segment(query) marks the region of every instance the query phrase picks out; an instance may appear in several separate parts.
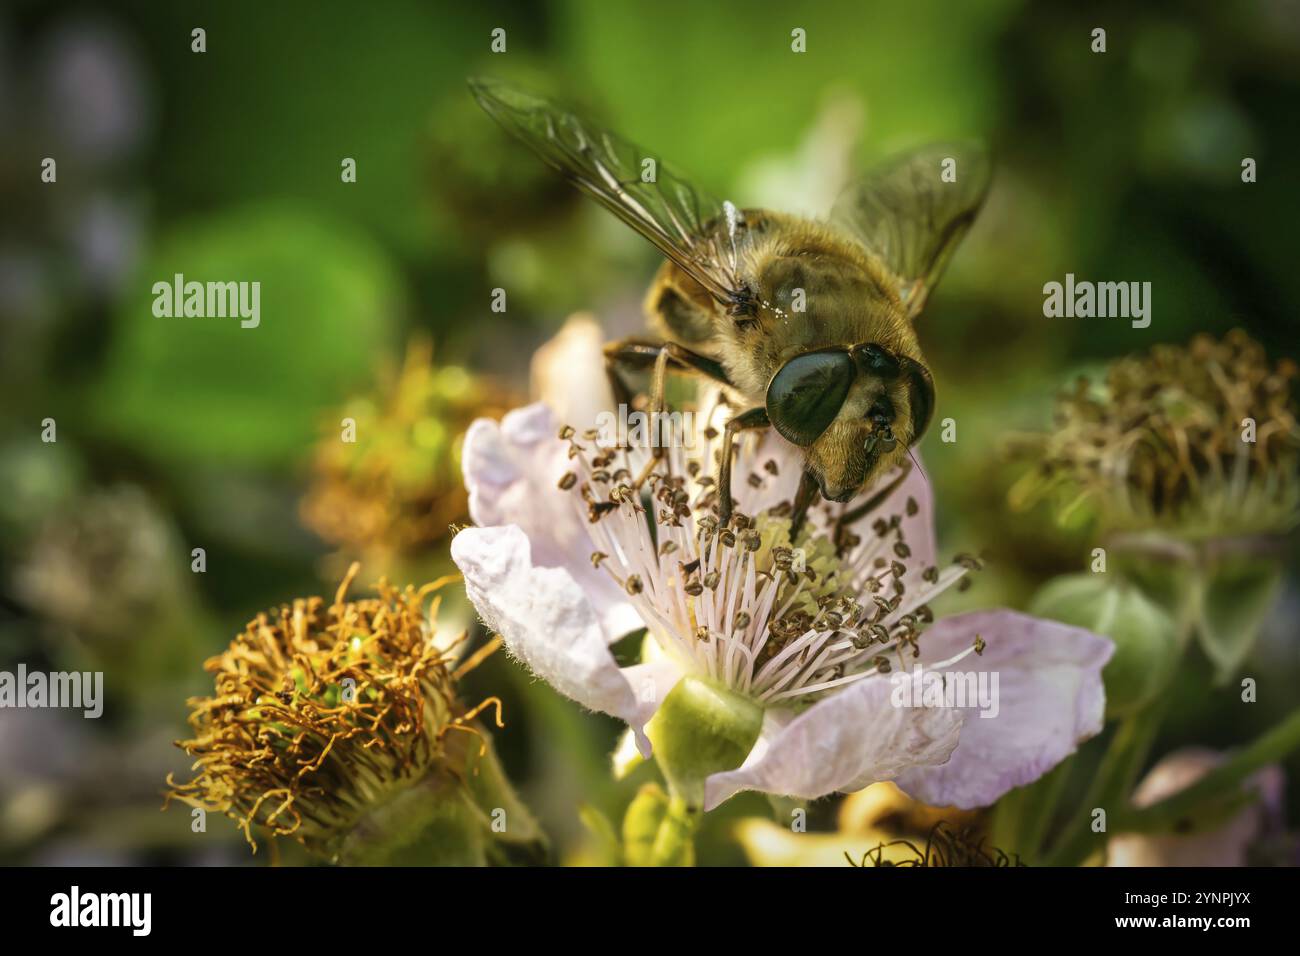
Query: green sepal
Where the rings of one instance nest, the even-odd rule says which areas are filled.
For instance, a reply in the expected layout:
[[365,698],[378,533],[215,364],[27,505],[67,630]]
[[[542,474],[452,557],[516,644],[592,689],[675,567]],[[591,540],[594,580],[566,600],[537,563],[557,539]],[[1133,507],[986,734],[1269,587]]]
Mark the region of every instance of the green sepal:
[[493,837],[500,841],[514,844],[545,843],[546,839],[539,823],[517,793],[504,772],[491,737],[485,729],[478,728],[482,738],[475,736],[466,737],[468,744],[464,774],[470,798],[484,818]]
[[481,816],[455,781],[443,775],[432,774],[373,809],[343,838],[334,857],[336,862],[352,866],[482,866],[486,864],[487,834]]
[[1221,684],[1230,679],[1249,653],[1281,587],[1282,571],[1276,561],[1256,555],[1235,554],[1219,558],[1205,571],[1198,635],[1201,646],[1215,667],[1215,680]]
[[1152,554],[1139,549],[1129,550],[1116,546],[1112,551],[1112,571],[1137,585],[1147,597],[1164,608],[1179,627],[1179,634],[1186,637],[1194,627],[1201,613],[1203,582],[1198,557],[1193,553],[1181,556],[1173,552]]

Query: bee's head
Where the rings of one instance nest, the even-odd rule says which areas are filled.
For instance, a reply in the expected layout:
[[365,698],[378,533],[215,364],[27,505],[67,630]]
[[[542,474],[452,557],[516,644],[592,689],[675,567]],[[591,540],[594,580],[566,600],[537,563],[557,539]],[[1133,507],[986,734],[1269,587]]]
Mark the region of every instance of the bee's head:
[[823,497],[836,502],[848,501],[865,485],[901,462],[909,447],[919,440],[931,420],[934,404],[934,387],[929,371],[917,359],[897,355],[875,344],[805,353],[791,359],[774,375],[767,390],[766,408],[773,427],[788,440],[806,449],[806,469],[816,480]]

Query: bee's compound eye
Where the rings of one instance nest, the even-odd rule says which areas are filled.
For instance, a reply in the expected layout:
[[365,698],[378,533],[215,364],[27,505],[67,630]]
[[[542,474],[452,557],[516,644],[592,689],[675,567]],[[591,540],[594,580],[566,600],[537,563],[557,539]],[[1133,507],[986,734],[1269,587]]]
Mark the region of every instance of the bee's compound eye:
[[835,418],[844,402],[855,375],[855,363],[846,351],[811,352],[791,359],[774,376],[767,390],[766,407],[772,426],[786,439],[799,446],[808,446],[823,433]]
[[874,343],[868,343],[854,348],[852,354],[858,366],[864,373],[888,381],[897,378],[900,372],[900,364],[897,358],[889,351]]
[[902,363],[910,388],[910,395],[912,426],[911,444],[915,444],[925,432],[934,414],[935,400],[935,389],[931,374],[927,368],[914,360],[905,358]]

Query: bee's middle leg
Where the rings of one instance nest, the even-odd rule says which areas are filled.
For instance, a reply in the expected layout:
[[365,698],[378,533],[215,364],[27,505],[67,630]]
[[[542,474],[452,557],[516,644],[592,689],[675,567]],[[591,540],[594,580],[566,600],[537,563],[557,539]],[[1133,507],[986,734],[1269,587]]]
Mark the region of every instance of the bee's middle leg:
[[751,430],[770,426],[770,419],[765,407],[754,407],[729,420],[724,427],[718,478],[719,518],[724,526],[730,521],[734,507],[731,491],[731,476],[735,434],[743,430]]
[[[651,432],[651,440],[650,444],[651,456],[633,484],[634,488],[639,489],[661,461],[665,461],[667,456],[660,424],[660,416],[665,410],[666,373],[670,354],[666,348],[661,350],[655,360],[649,396],[649,417]],[[670,462],[666,467],[669,475],[672,471]]]
[[658,387],[662,390],[666,377],[667,368],[698,374],[730,387],[734,387],[720,363],[672,342],[653,342],[636,339],[625,339],[607,344],[604,348],[606,371],[616,402],[630,407],[636,395],[622,375],[622,370],[642,370],[654,366]]
[[[659,438],[659,415],[666,410],[665,394],[667,374],[670,364],[674,369],[699,374],[730,387],[731,383],[720,363],[691,351],[675,343],[656,343],[630,339],[611,343],[605,347],[606,373],[616,400],[624,409],[630,408],[634,400],[634,393],[622,375],[621,369],[642,369],[653,365],[649,403],[653,437]],[[649,476],[655,466],[666,454],[661,442],[657,440],[651,442],[652,457],[634,483],[639,488]]]

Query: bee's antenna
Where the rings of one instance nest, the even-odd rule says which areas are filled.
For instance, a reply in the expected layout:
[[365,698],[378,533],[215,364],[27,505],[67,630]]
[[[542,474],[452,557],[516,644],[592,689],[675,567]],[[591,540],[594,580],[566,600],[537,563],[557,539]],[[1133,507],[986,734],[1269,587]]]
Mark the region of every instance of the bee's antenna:
[[909,455],[918,472],[922,475],[923,481],[924,479],[929,486],[928,476],[915,457],[912,448],[909,446],[907,450]]

